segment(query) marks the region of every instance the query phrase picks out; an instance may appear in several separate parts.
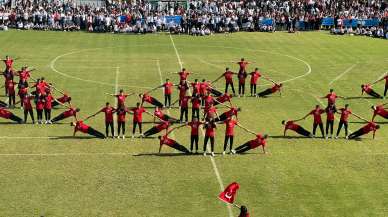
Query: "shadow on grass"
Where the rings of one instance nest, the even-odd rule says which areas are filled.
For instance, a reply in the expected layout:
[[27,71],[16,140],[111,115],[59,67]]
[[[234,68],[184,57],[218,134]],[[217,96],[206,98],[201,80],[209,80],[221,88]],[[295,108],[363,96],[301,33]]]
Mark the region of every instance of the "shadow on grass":
[[[149,156],[160,157],[180,157],[187,156],[204,157],[203,154],[204,153],[195,153],[191,154],[181,153],[141,153],[137,154],[133,154],[132,156],[137,157],[145,157]],[[245,152],[247,153],[235,154],[236,155],[264,155],[263,153]],[[223,157],[222,153],[215,153],[215,157]],[[210,155],[211,154],[207,154],[206,157],[209,157]],[[226,157],[227,156],[232,156],[228,154],[224,156]]]
[[98,139],[98,138],[91,136],[59,136],[55,137],[49,139],[51,140],[76,140],[80,139],[84,140],[91,139]]
[[1,122],[0,125],[20,125],[23,123],[11,122]]
[[[278,135],[274,136],[269,136],[269,138],[280,139],[312,139],[311,137],[297,136],[289,136]],[[315,137],[318,138],[320,137]]]

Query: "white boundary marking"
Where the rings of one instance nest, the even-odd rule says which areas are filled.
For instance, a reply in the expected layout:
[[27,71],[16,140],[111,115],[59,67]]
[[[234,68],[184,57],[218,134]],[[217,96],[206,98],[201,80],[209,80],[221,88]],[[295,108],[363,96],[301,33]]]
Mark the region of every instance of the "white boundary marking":
[[333,84],[334,82],[338,80],[344,75],[352,70],[357,64],[358,63],[354,64],[348,68],[342,73],[336,77],[332,80],[330,81],[329,86]]
[[[223,191],[224,189],[224,185],[220,174],[215,161],[214,157],[213,157],[210,155],[209,154],[213,169],[220,187],[220,190]],[[169,34],[171,42],[172,45],[175,51],[178,61],[180,68],[183,68],[183,64],[181,60],[180,56],[177,49],[172,36]],[[225,204],[227,205],[229,217],[233,217],[233,213],[230,205],[229,204]],[[205,134],[202,128],[200,128],[203,135]]]
[[[86,51],[102,49],[108,49],[106,48],[95,48],[93,49],[86,49],[74,51],[59,55],[52,60],[49,65],[50,69],[59,74],[65,77],[73,79],[90,83],[93,83],[108,86],[116,86],[115,84],[111,84],[111,83],[97,81],[88,79],[84,79],[71,75],[64,73],[60,71],[55,68],[55,63],[60,59],[66,56],[78,53],[86,52]],[[135,88],[150,89],[152,88],[150,87],[137,86],[127,85],[118,85],[118,86]]]

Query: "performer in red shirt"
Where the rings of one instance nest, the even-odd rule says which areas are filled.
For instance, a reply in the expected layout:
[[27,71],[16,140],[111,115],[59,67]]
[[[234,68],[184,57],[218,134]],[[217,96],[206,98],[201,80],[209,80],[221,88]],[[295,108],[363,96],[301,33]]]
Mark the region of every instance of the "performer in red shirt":
[[180,120],[181,124],[183,121],[183,117],[185,118],[185,122],[188,122],[188,115],[189,101],[191,100],[191,96],[185,96],[181,99],[180,106]]
[[3,73],[4,79],[5,95],[8,96],[7,82],[15,80],[14,79],[14,73],[12,69],[10,68],[11,69],[6,69]]
[[239,65],[239,73],[243,72],[246,73],[246,69],[248,65],[249,64],[251,63],[247,61],[246,62],[244,58],[241,58],[239,62],[236,63]]
[[178,120],[164,113],[161,108],[155,107],[154,113],[153,116],[158,118],[159,119],[164,121],[168,121],[172,123],[173,121],[174,123],[178,122]]
[[18,94],[20,98],[21,106],[22,108],[23,106],[23,100],[24,96],[28,94],[28,88],[29,86],[27,81],[23,79],[23,80],[20,81],[18,85]]
[[24,116],[24,123],[28,122],[27,121],[27,117],[29,113],[33,125],[35,122],[31,100],[33,100],[35,97],[30,94],[25,94],[27,95],[24,95],[22,100],[23,104]]
[[343,125],[345,129],[345,138],[348,139],[348,119],[350,115],[352,115],[362,120],[366,120],[365,119],[356,114],[353,113],[349,108],[349,104],[346,104],[344,108],[342,108],[338,109],[337,113],[338,113],[341,115],[339,125],[337,129],[336,137],[335,138],[337,139],[342,128]]
[[380,127],[380,126],[373,122],[367,122],[367,124],[363,126],[363,127],[349,135],[349,139],[355,139],[363,135],[369,134],[368,133],[373,131],[373,140],[375,137],[375,133]]
[[229,105],[232,106],[231,100],[232,96],[231,94],[225,93],[215,99],[214,105],[216,106],[217,105],[221,103],[229,102]]
[[214,120],[215,119],[210,118],[207,122],[205,122],[203,127],[205,130],[204,146],[203,151],[204,151],[203,155],[206,156],[207,148],[207,144],[210,139],[211,149],[211,154],[214,158],[215,154],[214,153],[215,135],[216,124]]
[[188,76],[191,74],[195,74],[192,72],[187,71],[185,68],[181,68],[183,69],[179,72],[173,72],[169,74],[178,74],[180,79],[180,83],[182,81],[186,81]]
[[71,104],[70,106],[66,106],[68,109],[52,119],[51,122],[54,123],[55,123],[61,120],[68,118],[72,116],[76,118],[77,113],[81,111],[80,110],[79,108],[73,108]]
[[31,76],[31,72],[35,70],[36,69],[30,69],[29,71],[27,66],[23,66],[20,71],[17,72],[17,73],[19,76],[19,83],[23,80],[28,81],[28,80]]
[[388,89],[388,74],[385,74],[382,78],[378,80],[373,83],[372,84],[372,85],[377,83],[383,80],[385,80],[384,96],[385,97],[387,93]]
[[192,96],[200,96],[201,83],[197,80],[199,79],[195,79],[194,82],[193,82],[190,84],[192,88]]
[[133,123],[132,138],[134,137],[136,129],[136,126],[138,126],[140,135],[142,137],[144,136],[142,132],[142,131],[143,113],[147,111],[142,107],[140,103],[137,103],[135,108],[130,109],[130,111],[133,115]]
[[319,126],[322,136],[323,139],[325,137],[321,115],[322,114],[326,111],[322,109],[321,109],[319,105],[316,105],[314,109],[307,114],[301,119],[306,119],[309,115],[313,115],[314,119],[313,126],[313,136],[315,137],[316,133],[316,129],[318,125]]
[[9,119],[14,121],[20,124],[23,123],[23,120],[4,108],[0,108],[0,117],[5,119]]
[[386,119],[388,119],[388,111],[386,109],[388,108],[384,108],[384,105],[388,104],[386,103],[384,104],[379,105],[375,106],[372,106],[371,108],[373,111],[372,121],[374,121],[375,117],[378,115]]
[[232,154],[234,137],[234,128],[236,125],[239,126],[239,123],[232,117],[227,118],[223,123],[224,123],[226,127],[225,132],[224,144],[223,153],[221,154],[225,155],[228,143],[229,140],[230,147],[229,145],[230,154]]
[[269,95],[274,93],[279,92],[279,93],[281,97],[281,89],[283,85],[281,84],[283,83],[279,83],[279,84],[271,80],[274,84],[271,88],[267,88],[267,89],[263,91],[258,94],[258,97],[265,97]]
[[74,131],[73,136],[75,136],[76,132],[80,131],[80,132],[94,136],[101,139],[105,139],[106,137],[100,132],[85,124],[84,124],[82,120],[77,120],[76,122],[72,122],[70,125],[70,126],[74,126]]
[[52,95],[51,95],[49,91],[45,91],[48,93],[44,96],[44,107],[45,121],[46,119],[45,123],[48,124],[52,124],[51,119],[52,102],[53,100],[54,102],[54,99]]
[[378,98],[383,98],[383,97],[372,89],[372,85],[368,84],[362,84],[361,86],[362,92],[362,96],[364,92],[373,97]]
[[164,107],[162,103],[153,97],[149,95],[149,92],[145,92],[147,93],[139,94],[139,96],[141,100],[141,104],[143,107],[144,102],[146,102],[150,104],[160,108]]
[[[186,96],[187,90],[189,90],[189,86],[186,80],[183,81],[182,80],[178,86],[179,94],[179,96],[178,103],[180,107],[182,99]],[[174,104],[177,102],[172,103]]]
[[[334,136],[333,131],[335,116],[335,112],[336,114],[337,110],[334,103],[330,103],[325,110],[326,114],[327,114],[326,127],[326,139],[330,136],[332,139]],[[330,135],[329,132],[329,127],[330,129]]]
[[233,93],[233,95],[235,95],[235,91],[233,81],[233,75],[238,74],[229,70],[231,69],[227,68],[226,68],[224,73],[222,75],[212,82],[213,83],[217,82],[217,81],[223,77],[225,78],[225,93],[228,93],[228,89],[230,85]]
[[15,60],[20,59],[18,58],[12,59],[11,57],[7,56],[6,55],[5,59],[0,59],[0,61],[3,61],[6,67],[6,69],[11,69],[13,68],[13,64]]
[[238,112],[241,112],[241,108],[231,107],[230,108],[230,109],[219,116],[220,117],[216,119],[217,122],[221,121],[222,122],[233,116],[236,116],[237,118]]
[[284,128],[284,137],[286,137],[286,132],[287,130],[291,130],[294,131],[300,135],[307,137],[313,137],[313,135],[308,131],[301,126],[295,123],[300,120],[290,120],[286,122],[287,121],[283,120],[282,123],[285,127]]
[[12,108],[15,106],[16,99],[15,86],[17,83],[12,80],[8,80],[6,84],[6,87],[8,95],[9,103],[9,107]]
[[116,109],[115,108],[111,106],[109,102],[106,102],[106,105],[94,114],[86,118],[85,121],[92,117],[94,117],[98,114],[100,113],[104,113],[105,115],[105,127],[106,137],[109,137],[109,128],[113,139],[114,137],[114,126],[113,115],[116,111]]
[[121,131],[122,133],[122,139],[125,139],[125,132],[126,118],[126,114],[131,112],[123,105],[120,106],[120,107],[116,109],[115,113],[117,114],[117,138],[120,138]]
[[268,137],[269,136],[265,134],[263,137],[261,134],[257,134],[255,139],[249,141],[238,147],[234,150],[231,152],[240,154],[245,152],[256,148],[260,146],[262,146],[263,153],[266,154],[266,149],[265,151],[266,144],[266,140]]
[[120,89],[118,94],[113,94],[105,93],[108,95],[116,97],[117,101],[117,108],[121,107],[123,104],[125,107],[125,102],[126,98],[134,94],[135,93],[130,94],[124,93],[124,90],[122,89]]
[[239,97],[245,95],[245,82],[248,75],[245,70],[244,71],[240,71],[237,76],[239,81],[238,83],[239,83],[238,89]]
[[258,81],[262,75],[259,70],[260,69],[256,68],[255,69],[254,71],[250,73],[251,78],[250,81],[250,92],[251,96],[257,96],[256,93],[257,95],[256,88],[257,90],[257,85]]
[[149,137],[150,136],[158,133],[164,130],[168,130],[168,129],[171,124],[172,123],[170,123],[166,121],[161,120],[161,123],[158,124],[153,127],[145,132],[144,135],[145,137]]
[[200,119],[199,115],[200,111],[201,103],[200,97],[198,95],[194,95],[191,97],[192,109],[192,121],[195,118]]
[[345,99],[345,97],[339,96],[334,92],[334,89],[330,89],[328,94],[325,96],[320,98],[327,98],[328,101],[328,105],[334,104],[335,106],[336,99],[339,98]]
[[43,124],[43,119],[44,103],[44,95],[39,94],[36,98],[36,102],[35,100],[36,105],[37,119],[37,123],[39,124]]
[[161,149],[163,145],[166,145],[172,148],[182,152],[186,154],[188,154],[191,152],[185,148],[185,147],[174,140],[168,137],[168,134],[173,130],[171,130],[166,133],[166,134],[162,136],[158,136],[158,138],[160,141],[159,154],[161,151]]

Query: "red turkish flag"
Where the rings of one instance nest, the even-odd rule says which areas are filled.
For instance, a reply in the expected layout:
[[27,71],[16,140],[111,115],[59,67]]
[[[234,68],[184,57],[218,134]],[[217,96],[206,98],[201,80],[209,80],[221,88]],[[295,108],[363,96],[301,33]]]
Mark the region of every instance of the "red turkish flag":
[[240,187],[238,183],[234,182],[233,182],[226,187],[224,191],[219,194],[218,198],[223,201],[227,203],[233,203],[235,198],[236,193],[239,188]]

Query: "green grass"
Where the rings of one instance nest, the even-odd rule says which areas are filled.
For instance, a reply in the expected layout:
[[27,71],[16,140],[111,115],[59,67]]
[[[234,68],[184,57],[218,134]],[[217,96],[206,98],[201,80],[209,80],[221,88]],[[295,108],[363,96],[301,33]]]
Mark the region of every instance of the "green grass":
[[[229,63],[243,57],[256,63],[249,67],[259,66],[266,75],[277,80],[287,80],[305,74],[311,65],[311,74],[284,84],[284,97],[273,96],[265,99],[247,98],[236,98],[232,101],[243,109],[239,118],[241,123],[253,131],[264,132],[276,137],[268,140],[270,155],[262,155],[259,149],[242,156],[216,156],[215,160],[224,185],[237,180],[241,185],[236,202],[247,205],[253,216],[388,216],[388,170],[388,148],[385,141],[388,137],[387,126],[383,124],[374,141],[369,134],[360,141],[279,138],[283,132],[281,120],[302,117],[318,103],[314,96],[324,96],[332,86],[340,96],[356,97],[360,95],[360,84],[375,80],[387,69],[387,41],[360,37],[336,37],[324,32],[308,32],[293,35],[279,32],[274,34],[258,33],[242,33],[204,37],[172,36],[184,66],[197,74],[189,78],[214,80],[227,65],[237,70],[236,66]],[[64,124],[46,126],[32,125],[8,125],[5,120],[0,120],[0,136],[22,137],[51,136],[58,139],[2,139],[0,145],[0,216],[200,216],[229,216],[225,205],[216,198],[221,189],[209,158],[201,156],[154,156],[158,149],[158,141],[154,139],[98,140],[85,137],[72,138],[72,129],[65,120]],[[81,108],[81,117],[94,113],[108,101],[113,103],[114,99],[103,93],[115,91],[116,67],[119,67],[119,87],[129,92],[143,92],[145,88],[160,85],[161,80],[156,63],[159,59],[163,80],[169,76],[175,83],[178,77],[167,73],[179,70],[179,64],[169,36],[161,35],[130,36],[125,35],[50,32],[10,31],[0,33],[0,54],[22,57],[16,63],[17,69],[25,64],[38,68],[33,76],[43,76],[57,87],[68,91],[73,98],[73,104]],[[348,102],[354,112],[369,119],[371,115],[370,105],[382,102],[374,99],[338,100],[338,107]],[[184,128],[175,132],[176,140],[188,147],[189,141],[189,129]],[[217,130],[216,153],[222,152],[224,127],[220,125]],[[235,146],[253,138],[237,128]],[[100,131],[104,131],[102,114],[87,123]],[[92,80],[97,83],[85,82],[58,74],[50,65],[62,73],[85,80]],[[355,64],[354,68],[329,86],[330,81]],[[312,119],[300,123],[311,130]],[[350,130],[357,130],[362,123],[351,123]],[[131,97],[126,103],[131,106],[136,104],[136,97]],[[383,83],[374,86],[380,94],[383,89]],[[162,100],[162,91],[155,91],[155,96]],[[122,153],[127,155],[107,155],[94,153]],[[127,127],[127,137],[132,128],[129,120]],[[163,148],[162,153],[172,153],[171,149]],[[172,116],[178,116],[178,110],[171,110]],[[53,116],[60,113],[62,109],[54,110]],[[21,110],[14,109],[17,115],[22,116]],[[5,155],[34,153],[39,155]],[[215,85],[222,89],[223,81]],[[235,217],[239,211],[233,209]]]

